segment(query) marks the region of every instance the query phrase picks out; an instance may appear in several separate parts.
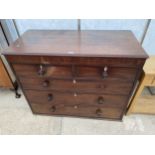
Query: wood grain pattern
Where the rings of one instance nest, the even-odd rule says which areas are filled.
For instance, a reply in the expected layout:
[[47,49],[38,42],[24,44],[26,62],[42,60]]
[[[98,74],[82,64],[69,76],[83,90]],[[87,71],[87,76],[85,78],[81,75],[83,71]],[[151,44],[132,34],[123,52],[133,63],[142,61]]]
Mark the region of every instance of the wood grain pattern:
[[81,105],[89,108],[89,106],[100,107],[104,107],[121,108],[125,105],[127,98],[127,96],[115,95],[97,94],[79,93],[75,93],[73,92],[71,93],[55,91],[46,91],[26,90],[25,93],[31,103],[39,104],[43,105],[46,104],[55,105],[66,106],[64,105],[70,106]]
[[11,55],[6,55],[6,57],[10,63],[17,64],[31,64],[54,65],[58,65],[58,61],[59,63],[59,65],[86,65],[90,66],[90,64],[93,66],[104,66],[106,65],[116,67],[133,67],[131,68],[139,67],[143,67],[144,63],[146,59],[144,58],[114,58],[108,58],[104,59],[104,57],[99,57],[101,58],[95,57],[94,56],[92,60],[92,57],[76,57],[68,56],[70,57],[64,56],[43,56],[44,54],[44,52],[42,56],[33,56]]
[[71,92],[75,92],[98,93],[113,94],[128,95],[132,87],[133,83],[131,82],[124,82],[120,80],[119,82],[116,80],[105,80],[97,82],[82,80],[77,80],[75,84],[72,80],[56,80],[42,79],[28,78],[30,79],[24,78],[19,78],[20,82],[21,82],[24,89],[41,90],[55,90]]
[[109,31],[73,31],[71,30],[67,31],[61,30],[57,31],[41,30],[31,30],[29,31],[28,31],[7,49],[5,50],[4,54],[11,55],[9,54],[16,55],[36,55],[59,56],[78,56],[85,57],[89,56],[96,57],[118,57],[139,58],[145,58],[147,57],[145,52],[138,42],[134,36],[131,31]]
[[113,67],[103,66],[98,67],[90,66],[78,66],[74,65],[70,66],[62,66],[56,65],[58,66],[50,65],[42,65],[42,68],[44,72],[43,75],[40,76],[38,73],[41,65],[29,65],[13,64],[13,68],[15,69],[17,74],[20,77],[37,78],[41,78],[60,79],[84,79],[89,80],[87,79],[94,80],[103,80],[103,75],[102,75],[104,71],[104,67],[107,67],[108,79],[117,79],[115,78],[121,79],[124,81],[133,81],[137,70],[134,68],[117,67]]
[[[101,108],[93,107],[89,106],[89,108],[84,106],[80,106],[77,108],[74,107],[76,106],[52,106],[48,104],[40,105],[33,103],[31,104],[33,112],[37,114],[41,114],[56,115],[70,116],[85,117],[98,118],[102,118],[120,120],[121,118],[122,109],[118,108]],[[98,111],[100,108],[100,114]]]

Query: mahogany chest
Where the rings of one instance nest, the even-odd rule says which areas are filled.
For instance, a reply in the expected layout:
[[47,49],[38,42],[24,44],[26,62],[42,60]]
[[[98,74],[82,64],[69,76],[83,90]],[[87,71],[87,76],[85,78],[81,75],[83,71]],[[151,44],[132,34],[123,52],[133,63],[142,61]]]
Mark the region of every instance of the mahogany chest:
[[102,118],[116,120],[121,120],[126,110],[129,99],[134,89],[136,82],[139,80],[147,55],[134,36],[131,31],[66,31],[62,30],[58,31],[44,30],[30,30],[25,33],[17,40],[3,53],[12,68],[27,100],[34,114],[59,115],[66,116],[89,117],[94,118]]

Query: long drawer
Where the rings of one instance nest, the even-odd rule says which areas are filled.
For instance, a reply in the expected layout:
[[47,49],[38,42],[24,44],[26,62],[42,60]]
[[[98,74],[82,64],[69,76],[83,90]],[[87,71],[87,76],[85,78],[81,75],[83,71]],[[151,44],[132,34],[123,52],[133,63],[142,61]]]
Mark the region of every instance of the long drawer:
[[65,79],[63,78],[69,79],[73,78],[84,79],[105,79],[105,78],[109,79],[113,79],[113,78],[131,81],[133,81],[135,77],[136,71],[136,69],[134,68],[115,67],[105,66],[101,67],[87,66],[59,66],[41,65],[25,65],[13,64],[13,67],[16,73],[19,77],[25,77],[38,78],[43,77],[50,78],[54,78]]
[[113,80],[104,80],[101,82],[88,81],[80,80],[54,80],[39,78],[41,79],[31,78],[21,78],[23,77],[19,78],[19,79],[24,89],[43,90],[53,90],[71,92],[77,93],[79,92],[92,93],[96,93],[113,94],[128,95],[132,87],[133,83],[131,82],[124,82],[120,81],[120,82]]
[[142,67],[145,61],[145,58],[141,59],[135,58],[112,58],[94,57],[76,57],[54,56],[50,56],[52,57],[46,56],[35,56],[23,55],[25,56],[17,55],[15,56],[7,55],[7,59],[11,64],[15,63],[24,64],[22,63],[29,64],[44,64],[53,65],[57,64],[66,65],[73,65],[71,64],[80,65],[96,65],[96,66],[100,65],[105,66],[103,65],[108,65],[116,67],[116,66],[119,67],[119,66],[124,67],[138,67],[136,66]]
[[78,106],[88,107],[91,106],[98,107],[121,108],[125,106],[126,104],[127,98],[128,100],[127,96],[112,95],[98,94],[92,94],[74,93],[65,93],[67,92],[62,93],[53,91],[41,91],[27,90],[26,89],[25,94],[30,102],[31,103],[39,104],[42,105],[47,104],[55,106]]
[[90,107],[80,106],[78,107],[70,105],[66,106],[54,106],[47,104],[42,105],[33,103],[32,102],[31,106],[33,113],[39,114],[50,115],[56,115],[71,116],[88,117],[99,118],[116,119],[120,120],[122,118],[122,114],[123,110],[120,108],[100,108],[89,106]]

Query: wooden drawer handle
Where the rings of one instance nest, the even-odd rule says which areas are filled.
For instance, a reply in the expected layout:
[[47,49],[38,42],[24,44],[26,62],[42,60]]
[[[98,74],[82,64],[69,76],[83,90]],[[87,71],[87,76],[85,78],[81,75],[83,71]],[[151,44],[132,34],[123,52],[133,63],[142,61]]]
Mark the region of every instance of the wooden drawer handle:
[[78,109],[78,106],[76,105],[75,104],[74,109]]
[[99,117],[102,113],[102,110],[101,109],[97,109],[96,112],[96,113]]
[[53,105],[50,109],[51,112],[55,112],[56,111],[56,107],[54,106]]
[[44,80],[46,81],[43,81],[43,87],[48,87],[50,83],[48,80]]
[[102,73],[102,78],[104,79],[108,77],[108,67],[106,66],[105,65],[104,70]]
[[101,95],[98,99],[98,104],[103,104],[104,103],[104,99]]
[[39,68],[38,75],[41,76],[45,75],[46,72],[44,67],[42,66],[44,65],[40,65]]
[[53,94],[48,94],[48,101],[52,101],[53,99]]

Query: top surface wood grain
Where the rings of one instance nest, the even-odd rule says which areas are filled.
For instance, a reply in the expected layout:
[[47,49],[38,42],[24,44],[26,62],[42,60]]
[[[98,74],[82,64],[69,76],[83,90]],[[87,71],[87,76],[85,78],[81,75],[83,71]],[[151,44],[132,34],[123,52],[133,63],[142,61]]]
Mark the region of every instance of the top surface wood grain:
[[147,55],[131,31],[117,30],[109,30],[111,31],[103,30],[95,30],[81,31],[67,30],[69,31],[63,30],[30,30],[26,32],[3,52],[4,55],[33,55],[66,56],[71,56],[94,57],[116,57],[139,58],[147,58]]

